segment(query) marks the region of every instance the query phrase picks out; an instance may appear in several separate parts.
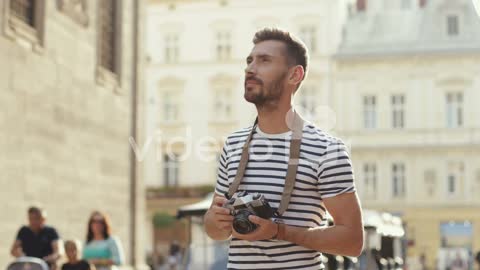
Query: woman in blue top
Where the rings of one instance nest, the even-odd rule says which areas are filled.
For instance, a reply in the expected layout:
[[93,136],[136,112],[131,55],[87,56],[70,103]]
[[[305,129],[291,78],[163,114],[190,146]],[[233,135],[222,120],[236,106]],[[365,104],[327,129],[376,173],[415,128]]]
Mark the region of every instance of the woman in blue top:
[[88,230],[86,244],[83,250],[83,258],[92,264],[96,266],[97,269],[104,270],[115,268],[115,267],[124,263],[124,259],[123,250],[119,240],[115,238],[111,235],[111,230],[110,223],[106,215],[105,215],[100,212],[96,211],[91,214],[88,224]]

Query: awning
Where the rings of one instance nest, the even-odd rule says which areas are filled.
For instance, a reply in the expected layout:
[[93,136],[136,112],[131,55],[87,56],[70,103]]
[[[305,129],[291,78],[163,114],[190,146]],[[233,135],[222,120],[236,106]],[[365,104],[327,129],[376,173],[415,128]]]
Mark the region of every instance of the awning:
[[212,202],[214,195],[214,193],[209,193],[202,201],[192,204],[181,207],[179,209],[177,212],[177,219],[182,218],[188,216],[200,216],[204,215],[209,208]]

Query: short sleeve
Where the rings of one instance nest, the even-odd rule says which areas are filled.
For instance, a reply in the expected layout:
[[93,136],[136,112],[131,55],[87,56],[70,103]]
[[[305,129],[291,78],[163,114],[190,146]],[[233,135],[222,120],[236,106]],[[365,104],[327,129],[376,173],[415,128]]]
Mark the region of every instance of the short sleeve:
[[228,178],[228,171],[227,167],[228,159],[228,142],[226,141],[221,152],[218,163],[217,178],[215,190],[216,193],[223,196],[226,192],[228,192],[229,187]]
[[22,226],[19,230],[16,236],[16,240],[21,241],[23,241],[24,240],[27,228],[24,226]]
[[317,188],[323,199],[336,196],[340,194],[354,192],[356,191],[354,180],[354,173],[352,163],[344,143],[338,139],[334,139],[327,147],[322,160],[319,164],[318,171],[318,179]]
[[108,242],[108,246],[112,256],[112,258],[111,258],[115,265],[120,265],[124,264],[124,255],[123,248],[119,239],[115,237],[110,237]]
[[55,228],[52,227],[50,231],[50,237],[51,241],[55,241],[60,239],[58,238],[60,238],[58,233]]

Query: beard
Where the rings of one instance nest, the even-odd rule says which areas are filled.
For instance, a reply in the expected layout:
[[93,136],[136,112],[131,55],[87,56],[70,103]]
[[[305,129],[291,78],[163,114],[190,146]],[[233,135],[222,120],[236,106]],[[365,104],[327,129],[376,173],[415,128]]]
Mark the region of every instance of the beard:
[[284,87],[284,80],[287,75],[287,72],[281,75],[277,79],[266,85],[259,79],[254,79],[259,83],[249,87],[245,84],[245,88],[244,97],[246,101],[255,104],[259,108],[263,107],[268,104],[275,104],[279,100],[283,93]]

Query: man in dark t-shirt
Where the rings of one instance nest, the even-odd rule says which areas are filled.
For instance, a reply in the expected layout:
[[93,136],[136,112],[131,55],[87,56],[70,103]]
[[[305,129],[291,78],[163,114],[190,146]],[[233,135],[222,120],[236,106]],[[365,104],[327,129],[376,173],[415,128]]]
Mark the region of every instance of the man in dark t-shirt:
[[16,257],[26,256],[40,258],[46,261],[53,270],[56,266],[56,262],[60,257],[58,245],[59,236],[56,230],[52,227],[45,225],[45,212],[41,209],[37,207],[31,207],[28,211],[29,226],[22,226],[17,235],[11,250],[11,254]]

